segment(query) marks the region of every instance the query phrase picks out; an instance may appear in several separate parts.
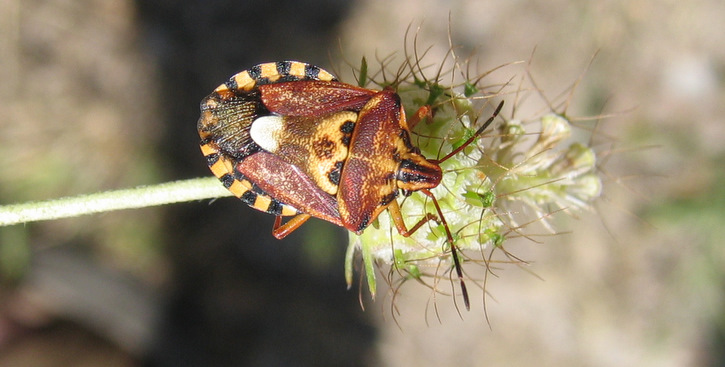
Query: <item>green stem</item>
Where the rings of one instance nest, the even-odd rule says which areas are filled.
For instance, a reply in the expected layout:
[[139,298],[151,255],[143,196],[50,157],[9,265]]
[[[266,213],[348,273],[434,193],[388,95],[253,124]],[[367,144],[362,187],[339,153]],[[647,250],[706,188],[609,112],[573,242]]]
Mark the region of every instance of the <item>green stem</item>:
[[51,200],[45,201],[24,203],[0,206],[0,226],[4,226],[29,222],[71,217],[116,210],[138,208],[227,196],[232,194],[224,188],[215,177],[208,177],[185,180],[140,187]]

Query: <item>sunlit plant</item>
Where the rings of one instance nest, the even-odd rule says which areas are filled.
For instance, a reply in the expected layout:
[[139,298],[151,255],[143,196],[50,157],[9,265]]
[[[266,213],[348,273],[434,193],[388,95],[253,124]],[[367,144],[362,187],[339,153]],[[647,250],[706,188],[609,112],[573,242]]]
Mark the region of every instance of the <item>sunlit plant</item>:
[[[360,236],[351,233],[346,262],[346,277],[348,285],[352,284],[356,254],[360,253],[369,290],[374,297],[377,291],[376,269],[390,268],[388,281],[399,285],[406,280],[414,279],[441,293],[438,285],[442,279],[456,280],[454,256],[457,252],[461,264],[478,263],[488,266],[485,249],[501,248],[508,237],[526,236],[526,226],[536,221],[553,234],[558,231],[550,220],[555,213],[574,213],[589,209],[602,190],[602,181],[597,170],[597,157],[594,149],[585,142],[570,140],[573,126],[565,113],[549,110],[534,118],[522,120],[513,117],[513,112],[523,94],[536,92],[522,89],[520,85],[499,85],[485,86],[486,76],[493,71],[505,71],[517,65],[512,64],[470,77],[468,73],[469,62],[459,60],[451,51],[451,57],[436,65],[424,66],[419,55],[409,56],[398,68],[391,68],[392,62],[388,59],[381,61],[379,71],[372,73],[364,58],[358,70],[360,83],[372,84],[379,88],[392,87],[400,95],[409,117],[425,104],[433,108],[432,117],[419,123],[412,129],[414,143],[427,158],[441,157],[456,149],[479,130],[501,100],[511,105],[467,148],[441,164],[444,173],[442,183],[431,191],[437,199],[453,238],[456,251],[452,250],[446,235],[443,220],[430,221],[407,238],[399,234],[389,216],[383,215]],[[406,223],[415,223],[429,213],[437,213],[429,197],[416,193],[400,200]]]

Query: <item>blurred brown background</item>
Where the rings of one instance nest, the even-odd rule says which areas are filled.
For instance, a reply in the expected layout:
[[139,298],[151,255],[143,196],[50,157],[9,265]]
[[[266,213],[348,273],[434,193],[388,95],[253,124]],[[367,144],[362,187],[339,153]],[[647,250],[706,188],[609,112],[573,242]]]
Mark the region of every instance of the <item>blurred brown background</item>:
[[346,234],[315,220],[286,240],[276,242],[269,234],[274,219],[229,199],[0,228],[0,366],[281,366],[398,365],[717,366],[725,364],[725,313],[723,309],[725,253],[720,247],[725,216],[725,178],[722,161],[725,132],[723,95],[725,6],[721,1],[530,1],[508,2],[456,1],[201,1],[1,0],[0,9],[0,203],[13,203],[209,175],[197,146],[196,124],[199,100],[233,73],[261,62],[292,59],[329,67],[329,52],[356,61],[360,56],[400,52],[406,27],[420,25],[419,44],[432,47],[428,61],[446,54],[449,20],[454,43],[478,55],[482,70],[534,55],[531,69],[540,87],[552,97],[572,84],[598,50],[569,111],[574,117],[628,111],[601,123],[602,133],[618,137],[617,151],[606,164],[606,193],[593,212],[558,224],[574,233],[550,238],[543,246],[529,242],[509,243],[509,249],[528,261],[537,277],[512,266],[487,283],[489,328],[479,298],[461,320],[448,297],[438,298],[441,323],[430,308],[428,290],[409,283],[397,301],[400,328],[391,318],[388,297],[360,311],[356,291],[346,291],[342,271]]

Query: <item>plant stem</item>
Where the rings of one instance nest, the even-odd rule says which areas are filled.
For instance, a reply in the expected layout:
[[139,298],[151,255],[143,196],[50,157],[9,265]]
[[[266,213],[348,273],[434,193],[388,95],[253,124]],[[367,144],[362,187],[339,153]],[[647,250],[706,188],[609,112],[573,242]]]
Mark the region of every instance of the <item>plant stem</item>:
[[116,210],[138,208],[227,196],[232,194],[214,177],[198,178],[127,189],[118,190],[38,202],[32,202],[0,206],[0,226],[70,217]]

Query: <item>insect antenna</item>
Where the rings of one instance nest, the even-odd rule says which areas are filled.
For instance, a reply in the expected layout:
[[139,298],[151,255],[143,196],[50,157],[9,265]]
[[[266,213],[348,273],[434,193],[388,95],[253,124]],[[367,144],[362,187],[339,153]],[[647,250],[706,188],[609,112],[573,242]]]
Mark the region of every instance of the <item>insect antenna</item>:
[[[470,310],[470,301],[467,289],[464,280],[463,273],[457,249],[454,243],[453,237],[446,220],[436,198],[427,188],[420,191],[427,196],[430,197],[436,209],[438,215],[446,233],[447,240],[450,246],[456,274],[459,280],[463,299],[466,310]],[[461,145],[440,159],[432,161],[438,164],[454,156],[469,145],[481,134],[488,128],[500,112],[505,102],[501,101],[489,119],[468,139]]]
[[504,101],[501,101],[494,112],[489,118],[473,135],[457,148],[452,151],[440,159],[432,160],[432,162],[439,164],[454,156],[458,153],[464,149],[474,141],[480,134],[484,132],[497,116],[501,110],[504,104]]
[[436,198],[428,189],[421,190],[421,192],[427,196],[430,197],[436,209],[439,218],[445,230],[448,242],[451,249],[451,255],[454,261],[454,265],[460,284],[464,303],[466,310],[470,310],[470,301],[466,285],[464,281],[462,269],[458,256],[458,252],[448,225]]

